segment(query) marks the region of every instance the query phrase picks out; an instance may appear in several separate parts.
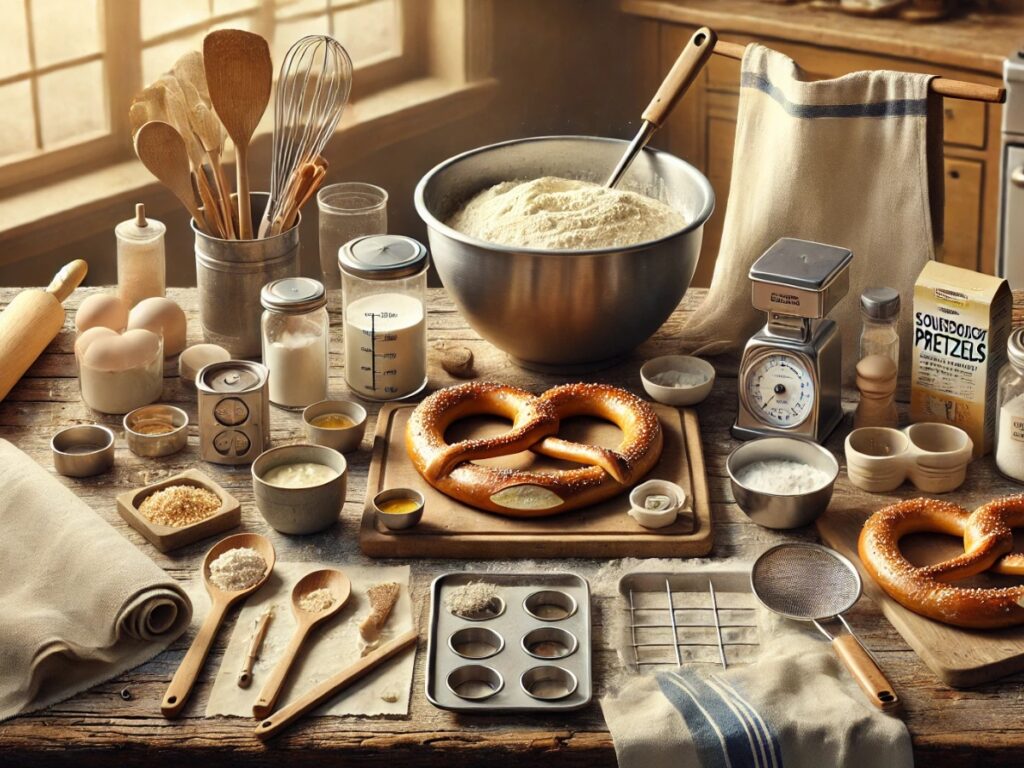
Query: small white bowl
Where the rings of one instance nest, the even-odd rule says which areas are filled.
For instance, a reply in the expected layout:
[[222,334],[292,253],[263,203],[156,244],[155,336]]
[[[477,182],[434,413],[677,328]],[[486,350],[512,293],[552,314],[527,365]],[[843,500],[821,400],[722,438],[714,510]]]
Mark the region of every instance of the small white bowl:
[[[627,513],[642,526],[649,529],[656,529],[668,526],[674,523],[686,500],[686,493],[678,484],[656,479],[647,481],[635,487],[631,492],[629,498],[632,509]],[[647,497],[655,494],[668,496],[672,501],[671,506],[664,510],[650,510],[645,508],[644,502]]]
[[[678,355],[670,355],[655,358],[648,361],[642,366],[640,372],[643,386],[648,395],[657,402],[674,406],[690,406],[698,404],[706,398],[712,389],[715,378],[715,369],[711,364],[697,357]],[[652,381],[652,377],[668,371],[679,371],[685,373],[706,375],[706,379],[703,383],[693,386],[684,386],[678,387],[661,385]]]

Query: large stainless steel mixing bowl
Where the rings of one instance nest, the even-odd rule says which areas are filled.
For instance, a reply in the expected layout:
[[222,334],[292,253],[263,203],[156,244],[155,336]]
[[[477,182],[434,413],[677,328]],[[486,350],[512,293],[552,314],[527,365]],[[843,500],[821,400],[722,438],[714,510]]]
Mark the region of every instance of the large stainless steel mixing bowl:
[[492,244],[457,232],[444,223],[459,206],[483,189],[503,181],[552,175],[603,183],[627,146],[626,141],[582,136],[552,136],[509,141],[468,151],[439,164],[422,178],[415,191],[415,207],[428,228],[429,244],[442,282],[473,329],[525,367],[569,372],[597,368],[616,360],[653,334],[674,310],[688,288],[698,260],[704,224],[714,209],[714,193],[708,180],[691,165],[667,153],[648,149],[639,155],[618,187],[643,193],[668,203],[682,214],[687,226],[668,237],[628,247],[583,251],[526,249]]

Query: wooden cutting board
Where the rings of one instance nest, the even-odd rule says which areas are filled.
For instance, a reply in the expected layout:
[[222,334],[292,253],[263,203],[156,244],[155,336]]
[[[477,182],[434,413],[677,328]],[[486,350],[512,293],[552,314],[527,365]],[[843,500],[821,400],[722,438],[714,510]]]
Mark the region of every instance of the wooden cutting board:
[[[594,506],[546,518],[514,519],[479,511],[448,497],[428,485],[413,467],[404,445],[405,427],[414,404],[394,404],[383,407],[378,418],[360,533],[361,551],[372,557],[503,558],[608,557],[678,557],[706,555],[712,548],[710,505],[696,413],[691,409],[680,410],[655,404],[665,435],[662,457],[648,478],[671,479],[687,491],[689,509],[671,526],[654,531],[642,528],[628,514],[629,504],[627,492]],[[423,518],[417,526],[401,531],[390,531],[377,523],[371,501],[380,490],[407,486],[422,491],[426,501]],[[564,421],[560,437],[585,443],[613,446],[622,438],[617,428],[603,421],[580,418]],[[508,423],[486,417],[458,421],[451,430],[450,440],[493,435],[508,429]],[[544,470],[572,466],[528,452],[480,462],[486,465]]]
[[[891,598],[873,581],[861,563],[857,553],[857,542],[862,525],[874,510],[866,510],[851,499],[837,499],[825,514],[817,522],[818,531],[824,541],[855,563],[861,575],[864,593],[878,605],[885,616],[930,669],[943,681],[952,687],[967,688],[993,681],[1024,669],[1024,627],[982,631],[956,627],[937,622],[909,611]],[[907,536],[901,543],[902,551],[911,562],[921,565],[944,561],[963,551],[962,543],[950,537],[926,534]],[[961,582],[963,586],[1003,586],[1017,582],[997,576],[985,576],[974,580]],[[879,508],[886,503],[884,497],[879,497]]]

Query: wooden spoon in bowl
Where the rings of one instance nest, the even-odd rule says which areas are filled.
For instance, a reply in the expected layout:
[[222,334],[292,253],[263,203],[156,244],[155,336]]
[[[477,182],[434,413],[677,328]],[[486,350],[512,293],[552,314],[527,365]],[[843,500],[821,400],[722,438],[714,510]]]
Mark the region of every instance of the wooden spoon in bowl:
[[[351,592],[350,580],[339,569],[324,569],[311,572],[297,582],[292,590],[292,611],[298,624],[286,649],[263,686],[253,707],[254,717],[263,718],[272,712],[284,682],[303,644],[312,628],[338,612],[348,600]],[[328,589],[334,601],[324,609],[314,612],[306,610],[302,605],[302,598],[318,589]]]
[[208,89],[213,107],[235,146],[236,160],[239,235],[241,239],[253,239],[252,218],[249,199],[249,181],[247,167],[247,154],[250,141],[266,109],[271,93],[273,69],[268,43],[261,36],[240,30],[227,29],[212,32],[203,39],[203,59]]
[[[225,538],[212,547],[203,561],[203,580],[211,601],[211,607],[189,649],[178,668],[165,694],[161,707],[162,714],[168,718],[178,717],[185,704],[212,645],[218,629],[231,605],[256,591],[269,577],[275,565],[276,553],[270,540],[260,534],[242,533]],[[262,578],[248,588],[232,591],[221,590],[210,579],[210,564],[227,551],[238,548],[250,548],[258,551],[266,563],[266,569]]]

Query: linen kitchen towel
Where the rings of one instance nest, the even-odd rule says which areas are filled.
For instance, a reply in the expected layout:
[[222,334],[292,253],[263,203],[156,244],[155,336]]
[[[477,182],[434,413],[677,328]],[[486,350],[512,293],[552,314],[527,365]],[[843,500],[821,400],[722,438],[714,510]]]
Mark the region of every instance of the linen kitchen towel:
[[862,768],[869,766],[912,768],[913,761],[910,736],[903,722],[872,707],[832,652],[830,644],[790,628],[793,623],[783,620],[755,663],[725,670],[708,665],[685,665],[681,669],[637,676],[601,701],[621,768]]
[[[901,291],[900,336],[909,339],[913,283],[924,264],[935,256],[936,243],[941,240],[943,191],[941,98],[929,93],[930,76],[889,71],[857,72],[831,80],[809,81],[791,58],[754,43],[747,48],[742,65],[740,98],[731,181],[721,244],[708,296],[682,329],[682,343],[686,352],[707,355],[737,354],[765,321],[765,315],[751,306],[748,274],[751,264],[779,238],[790,237],[836,245],[852,250],[849,292],[832,313],[843,336],[844,384],[853,385],[860,327],[859,296],[865,287],[888,286]],[[901,373],[910,375],[909,343],[901,348]]]
[[192,606],[183,588],[67,488],[9,442],[0,439],[0,617],[0,721],[56,703],[151,659],[182,633],[189,623]]

